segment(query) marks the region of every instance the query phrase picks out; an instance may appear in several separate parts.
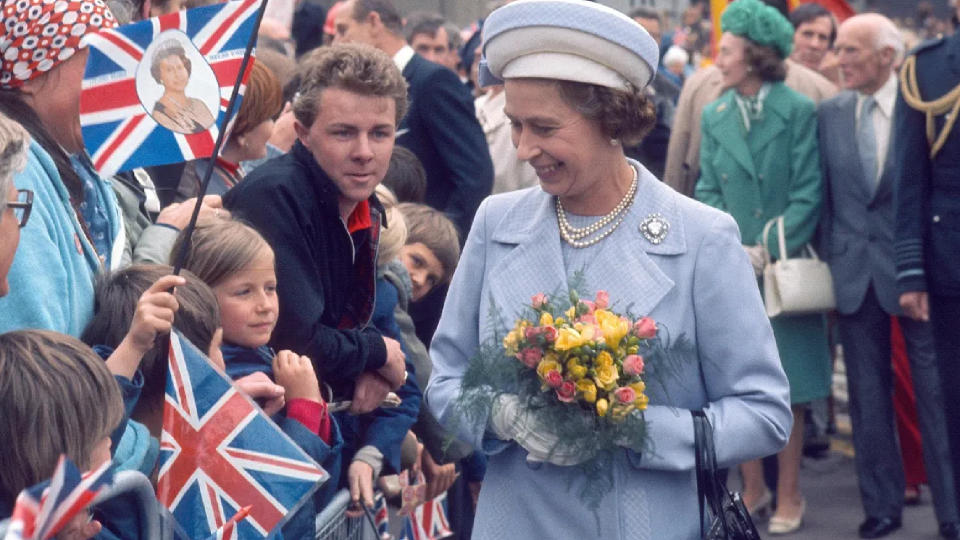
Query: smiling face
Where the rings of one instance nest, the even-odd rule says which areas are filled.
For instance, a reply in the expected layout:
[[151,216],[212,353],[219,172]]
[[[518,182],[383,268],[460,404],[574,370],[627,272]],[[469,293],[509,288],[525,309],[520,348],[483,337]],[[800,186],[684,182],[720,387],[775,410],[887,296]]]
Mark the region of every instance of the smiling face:
[[794,47],[792,58],[797,61],[812,69],[818,69],[830,46],[830,38],[833,28],[833,22],[829,16],[821,16],[800,24],[797,28],[794,35]]
[[166,91],[183,92],[188,84],[190,75],[182,59],[179,55],[171,55],[162,59],[158,62],[159,68],[160,81]]
[[358,203],[369,198],[386,173],[393,148],[396,128],[396,101],[390,97],[362,95],[338,87],[324,89],[318,101],[316,118],[311,126],[305,126],[297,120],[295,127],[299,139],[309,149],[320,166],[332,180],[339,190],[341,217],[346,219]]
[[277,320],[279,309],[273,251],[269,247],[265,246],[250,264],[242,270],[232,275],[214,287],[220,309],[224,341],[245,347],[256,348],[265,345],[269,340]]
[[751,76],[746,56],[747,40],[741,37],[727,32],[722,35],[718,45],[718,53],[715,64],[722,74],[724,88],[735,88],[739,86]]
[[505,83],[506,100],[505,113],[511,122],[513,144],[517,147],[517,157],[528,162],[534,167],[539,178],[542,189],[549,194],[567,199],[583,199],[598,183],[599,172],[609,168],[609,164],[603,165],[611,150],[610,137],[604,135],[598,122],[589,119],[569,105],[561,96],[555,82],[541,79],[507,79]]

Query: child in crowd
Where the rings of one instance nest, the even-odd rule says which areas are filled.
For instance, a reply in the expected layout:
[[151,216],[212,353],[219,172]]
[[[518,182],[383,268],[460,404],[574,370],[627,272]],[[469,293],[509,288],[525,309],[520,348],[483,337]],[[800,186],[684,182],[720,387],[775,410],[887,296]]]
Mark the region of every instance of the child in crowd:
[[[110,460],[110,434],[122,420],[123,408],[119,389],[103,360],[88,347],[73,337],[44,330],[23,330],[0,334],[0,424],[0,520],[10,516],[17,495],[24,489],[52,477],[60,455],[65,454],[82,470],[92,470]],[[81,512],[60,534],[59,538],[89,538],[101,532],[101,522],[88,520],[87,514]]]
[[[332,497],[338,482],[342,441],[338,427],[329,414],[311,360],[286,349],[275,354],[267,345],[277,321],[279,310],[274,254],[266,240],[254,229],[240,221],[229,219],[216,219],[201,222],[193,233],[183,267],[192,271],[212,289],[220,312],[223,342],[220,347],[227,374],[234,380],[257,374],[265,375],[283,387],[286,404],[285,413],[273,418],[287,434],[331,474],[331,478],[314,497],[314,511],[319,512]],[[291,528],[295,519],[283,528],[286,537],[298,537]],[[183,236],[171,252],[179,253]]]
[[460,244],[456,227],[443,212],[422,204],[403,203],[398,206],[403,214],[407,227],[407,240],[401,252],[401,258],[411,278],[413,287],[412,300],[417,303],[436,286],[447,284],[451,279],[460,255]]

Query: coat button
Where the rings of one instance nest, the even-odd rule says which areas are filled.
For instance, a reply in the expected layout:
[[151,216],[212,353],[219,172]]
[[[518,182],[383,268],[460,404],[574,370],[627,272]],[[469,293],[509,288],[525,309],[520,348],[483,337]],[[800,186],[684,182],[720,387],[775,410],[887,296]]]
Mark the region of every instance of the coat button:
[[932,217],[932,221],[935,223],[939,223],[941,219],[939,215],[935,215]]
[[762,209],[756,209],[754,213],[755,218],[759,219],[763,218],[764,214]]
[[725,184],[728,180],[728,176],[726,173],[724,173],[720,175],[722,180]]
[[758,179],[762,180],[764,178],[763,174],[758,174]]

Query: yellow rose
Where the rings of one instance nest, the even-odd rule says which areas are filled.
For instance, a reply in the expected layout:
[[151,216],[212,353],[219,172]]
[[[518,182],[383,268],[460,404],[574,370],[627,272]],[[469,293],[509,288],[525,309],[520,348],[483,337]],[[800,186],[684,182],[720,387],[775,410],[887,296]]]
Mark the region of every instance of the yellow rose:
[[611,418],[616,421],[622,421],[635,409],[635,405],[632,403],[628,404],[614,404],[611,410]]
[[616,387],[619,376],[616,366],[597,366],[594,379],[598,386],[603,389],[609,391]]
[[638,396],[643,394],[646,387],[644,381],[639,381],[629,385],[636,393]]
[[572,321],[575,320],[576,316],[576,310],[575,306],[571,306],[568,310],[566,310],[565,314],[567,317],[567,319]]
[[601,398],[596,401],[596,409],[598,416],[602,417],[606,415],[608,410],[609,405],[607,399]]
[[550,326],[554,325],[554,320],[552,316],[549,312],[543,312],[540,317],[539,324],[541,327]]
[[568,374],[573,381],[578,381],[587,375],[587,368],[580,363],[576,358],[570,358],[566,364]]
[[572,328],[567,327],[559,329],[557,340],[554,346],[557,351],[564,351],[579,347],[585,342],[579,332]]
[[503,345],[505,349],[509,352],[516,352],[520,338],[521,338],[521,333],[516,329],[509,331],[503,341]]
[[547,350],[544,355],[544,360],[555,362],[559,363],[560,359],[559,354],[555,351],[551,350]]
[[638,393],[636,400],[634,401],[634,405],[636,409],[642,411],[646,409],[649,402],[649,398],[644,393]]
[[597,354],[595,361],[597,367],[609,367],[613,366],[613,359],[609,352],[605,351],[602,351]]
[[545,359],[541,360],[537,367],[537,372],[541,379],[545,379],[548,373],[555,370],[560,372],[561,368],[559,363]]
[[594,403],[597,398],[597,391],[596,387],[592,381],[584,378],[576,382],[577,391],[582,395],[584,400],[589,403]]
[[630,330],[630,322],[606,310],[595,310],[594,316],[602,332],[605,341],[609,348],[616,350],[620,342]]
[[581,335],[583,339],[584,344],[594,341],[598,338],[595,326],[590,325],[585,325],[581,331]]

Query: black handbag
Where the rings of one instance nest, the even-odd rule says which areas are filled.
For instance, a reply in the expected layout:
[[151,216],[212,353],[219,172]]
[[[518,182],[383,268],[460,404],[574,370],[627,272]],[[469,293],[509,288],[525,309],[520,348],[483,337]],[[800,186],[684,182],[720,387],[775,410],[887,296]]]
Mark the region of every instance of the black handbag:
[[[724,483],[720,480],[717,469],[712,426],[703,411],[691,411],[694,425],[695,441],[695,455],[700,523],[700,532],[704,540],[760,540],[760,536],[739,493],[732,493],[727,490]],[[713,517],[708,529],[704,529],[704,499],[708,504]]]

